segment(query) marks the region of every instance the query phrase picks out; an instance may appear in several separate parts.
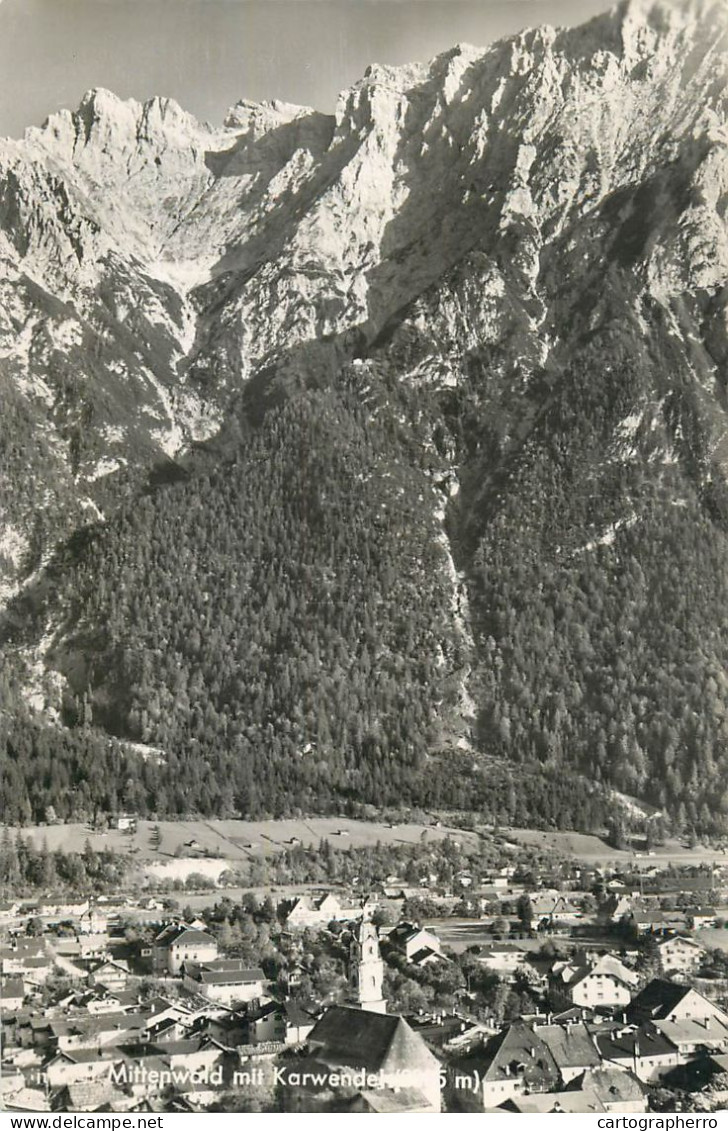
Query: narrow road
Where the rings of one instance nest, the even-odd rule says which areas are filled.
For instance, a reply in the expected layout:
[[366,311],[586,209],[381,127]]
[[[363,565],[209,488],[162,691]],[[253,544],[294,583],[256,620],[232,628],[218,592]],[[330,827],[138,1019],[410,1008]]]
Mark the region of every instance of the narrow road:
[[53,960],[54,964],[71,977],[75,979],[82,979],[85,981],[88,975],[88,971],[77,965],[65,956],[60,955],[52,944],[48,941],[47,946]]

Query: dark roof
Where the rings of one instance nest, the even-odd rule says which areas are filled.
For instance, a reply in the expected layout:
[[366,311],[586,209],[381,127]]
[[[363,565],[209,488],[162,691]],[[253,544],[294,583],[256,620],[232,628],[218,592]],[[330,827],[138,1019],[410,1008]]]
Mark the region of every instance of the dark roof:
[[489,957],[494,953],[510,953],[523,955],[525,956],[527,952],[523,945],[516,942],[511,942],[508,941],[500,943],[487,943],[481,946],[481,949],[478,955],[478,960],[483,960]]
[[84,1112],[107,1111],[112,1109],[108,1106],[112,1100],[122,1097],[123,1093],[108,1080],[95,1080],[74,1083],[66,1085],[58,1092],[54,1094],[51,1105],[53,1110]]
[[397,945],[404,944],[412,938],[419,932],[421,928],[409,922],[402,922],[390,930],[387,936],[388,940]]
[[597,969],[590,963],[585,962],[575,966],[573,971],[567,983],[570,988],[574,987],[592,975],[603,978],[610,978],[622,985],[629,987],[629,983],[616,971],[607,968],[600,970]]
[[376,1013],[344,1006],[332,1006],[316,1024],[309,1037],[309,1044],[315,1056],[333,1065],[360,1068],[375,1072],[430,1070],[437,1062],[421,1038],[401,1016]]
[[515,1095],[499,1107],[497,1111],[511,1111],[524,1114],[545,1114],[552,1113],[589,1114],[606,1110],[602,1102],[593,1090],[587,1088],[580,1091],[564,1091],[538,1094]]
[[176,1017],[164,1017],[159,1020],[154,1022],[148,1026],[148,1032],[151,1038],[152,1035],[156,1036],[167,1030],[176,1028],[180,1024],[180,1020]]
[[431,948],[426,946],[417,951],[411,958],[412,964],[416,965],[423,962],[430,957],[434,957],[443,962],[442,956]]
[[213,936],[199,929],[190,927],[184,924],[176,924],[165,929],[155,938],[155,946],[167,948],[180,942],[183,938],[185,944],[215,943]]
[[478,1071],[481,1080],[502,1081],[515,1075],[522,1077],[530,1090],[540,1087],[549,1090],[559,1081],[559,1070],[552,1053],[546,1044],[531,1027],[523,1022],[516,1022],[487,1041],[483,1048],[473,1053],[460,1062],[465,1071]]
[[205,1047],[204,1042],[200,1039],[181,1039],[181,1040],[165,1042],[158,1045],[154,1051],[159,1055],[163,1054],[167,1056],[180,1055],[186,1055],[200,1051]]
[[340,906],[340,902],[334,893],[330,892],[326,892],[314,900],[314,905],[315,909],[320,910],[326,902],[330,900],[336,903]]
[[567,1084],[567,1090],[579,1091],[585,1089],[595,1092],[599,1099],[606,1104],[636,1100],[644,1097],[645,1090],[638,1078],[632,1072],[621,1069],[599,1068],[595,1070],[582,1074]]
[[25,987],[22,977],[17,977],[10,977],[5,980],[0,991],[0,999],[7,1000],[12,998],[25,997]]
[[273,1014],[279,1013],[283,1014],[284,1007],[280,1002],[274,1001],[270,1001],[262,1004],[257,1008],[248,1013],[248,1021],[258,1021]]
[[108,1046],[100,1050],[96,1047],[90,1048],[67,1050],[60,1050],[52,1056],[48,1064],[58,1059],[66,1059],[78,1064],[97,1062],[115,1062],[126,1059],[125,1055],[121,1053],[117,1046]]
[[213,964],[205,965],[187,963],[185,970],[186,975],[203,985],[229,985],[248,984],[267,981],[261,968],[245,968],[236,964],[226,963],[224,969],[216,968]]
[[155,996],[147,1000],[144,1004],[143,1008],[144,1012],[152,1013],[176,1007],[177,1003],[161,996]]
[[108,1032],[115,1030],[144,1029],[147,1019],[143,1014],[137,1013],[114,1012],[89,1015],[85,1014],[77,1017],[68,1017],[61,1019],[53,1019],[49,1023],[52,1033],[56,1036],[75,1034],[90,1037],[102,1032]]
[[560,1068],[597,1067],[602,1061],[586,1026],[581,1023],[562,1025],[553,1024],[538,1027],[536,1032],[550,1050],[558,1067]]
[[637,1022],[647,1020],[666,1019],[690,990],[689,986],[681,984],[665,979],[652,979],[632,1001],[627,1009],[628,1018]]
[[549,973],[554,959],[533,953],[527,953],[525,959],[525,964],[533,969],[536,973],[543,977]]
[[577,1006],[573,1006],[550,1016],[554,1024],[562,1024],[568,1021],[582,1021],[586,1019],[591,1019],[594,1011],[591,1007]]
[[314,1024],[315,1020],[315,1014],[305,1009],[300,1003],[292,1001],[287,1001],[283,1007],[288,1021],[291,1025],[299,1027]]
[[350,1107],[351,1111],[361,1111],[375,1113],[396,1113],[419,1112],[430,1109],[430,1103],[418,1089],[406,1088],[396,1090],[385,1088],[375,1090],[361,1091],[352,1101]]
[[45,942],[41,939],[28,939],[21,938],[13,940],[12,945],[7,945],[0,948],[0,958],[4,959],[34,956],[45,954],[46,952]]
[[617,1029],[609,1033],[595,1035],[596,1044],[604,1060],[620,1060],[637,1057],[650,1057],[673,1054],[676,1050],[674,1045],[652,1026],[644,1026],[639,1029]]

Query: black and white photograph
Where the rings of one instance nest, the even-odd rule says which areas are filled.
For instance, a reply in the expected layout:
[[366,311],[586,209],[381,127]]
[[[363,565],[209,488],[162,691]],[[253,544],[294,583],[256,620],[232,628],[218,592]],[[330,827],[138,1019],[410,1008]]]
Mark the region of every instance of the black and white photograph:
[[493,1117],[579,1114],[581,1128],[716,1128],[728,1103],[728,6],[724,0],[266,0],[0,0],[0,942],[3,1127],[183,1130],[213,1115],[475,1114]]

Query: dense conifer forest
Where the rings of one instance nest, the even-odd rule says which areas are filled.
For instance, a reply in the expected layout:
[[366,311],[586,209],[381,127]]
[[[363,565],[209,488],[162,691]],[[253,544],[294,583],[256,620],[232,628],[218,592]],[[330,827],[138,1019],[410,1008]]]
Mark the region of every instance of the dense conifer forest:
[[[564,375],[560,412],[533,434],[508,494],[461,501],[447,510],[453,543],[466,569],[475,638],[468,641],[453,625],[446,553],[432,515],[440,465],[436,445],[426,443],[442,406],[435,399],[393,394],[389,369],[370,368],[367,381],[287,388],[258,415],[245,404],[219,441],[195,453],[174,475],[123,502],[112,521],[76,535],[4,624],[11,658],[19,624],[47,625],[49,603],[61,596],[67,615],[47,654],[68,683],[59,706],[59,726],[49,727],[19,703],[11,662],[5,677],[5,697],[17,707],[2,718],[5,742],[5,812],[14,823],[41,819],[49,804],[65,819],[124,809],[143,815],[278,816],[311,812],[360,812],[363,804],[475,809],[492,822],[599,829],[615,814],[608,787],[646,798],[667,812],[676,830],[722,831],[727,813],[723,654],[728,633],[721,630],[728,594],[722,515],[681,476],[681,506],[649,478],[649,447],[632,465],[615,467],[615,482],[595,501],[574,490],[571,414],[580,411],[584,477],[600,437],[587,434],[601,415],[620,412],[618,396],[585,408],[571,373]],[[640,524],[616,523],[614,537],[585,548],[577,540],[631,500]],[[476,716],[463,725],[460,681],[471,667]]]
[[4,819],[15,824],[128,810],[141,816],[268,817],[406,807],[471,811],[487,822],[619,832],[632,799],[661,810],[665,829],[692,838],[728,834],[728,248],[725,221],[725,6],[711,1],[659,10],[624,4],[577,29],[530,31],[485,48],[455,47],[422,66],[372,67],[340,101],[336,117],[279,103],[240,102],[219,128],[201,124],[168,99],[124,102],[100,88],[18,142],[0,142],[0,746]]
[[[306,812],[357,811],[363,803],[466,807],[476,804],[495,819],[549,822],[586,828],[604,812],[599,792],[576,778],[574,791],[565,795],[559,773],[528,765],[515,791],[506,763],[485,768],[473,753],[453,745],[457,705],[455,673],[463,666],[462,645],[448,621],[443,555],[422,496],[433,489],[423,470],[394,459],[396,424],[391,417],[373,428],[353,398],[326,390],[304,393],[267,415],[260,429],[245,430],[222,463],[203,454],[194,472],[128,503],[113,522],[75,538],[54,567],[59,586],[67,586],[68,633],[53,660],[75,689],[61,704],[62,728],[47,728],[20,706],[6,726],[6,815],[19,823],[41,818],[49,804],[64,818],[123,808],[145,815],[272,816]],[[49,591],[40,586],[33,614],[42,622]],[[130,750],[124,739],[154,748],[146,757]]]

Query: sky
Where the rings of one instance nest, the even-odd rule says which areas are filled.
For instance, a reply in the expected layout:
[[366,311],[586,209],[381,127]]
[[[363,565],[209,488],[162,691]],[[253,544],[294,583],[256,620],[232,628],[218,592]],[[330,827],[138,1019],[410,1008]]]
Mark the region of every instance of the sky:
[[565,25],[581,22],[612,5],[609,0],[0,0],[0,136],[20,136],[26,126],[41,124],[49,114],[63,107],[76,108],[86,90],[100,85],[123,97],[147,98],[157,95],[169,96],[203,120],[221,124],[227,109],[242,97],[257,100],[278,98],[332,112],[338,92],[356,82],[371,62],[390,64],[425,60],[461,41],[482,45],[526,27],[546,23]]

